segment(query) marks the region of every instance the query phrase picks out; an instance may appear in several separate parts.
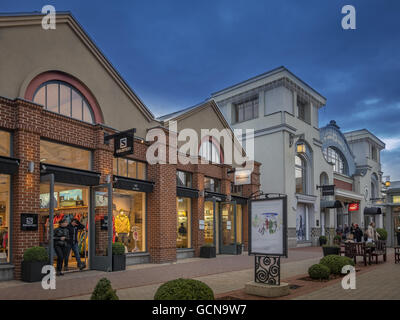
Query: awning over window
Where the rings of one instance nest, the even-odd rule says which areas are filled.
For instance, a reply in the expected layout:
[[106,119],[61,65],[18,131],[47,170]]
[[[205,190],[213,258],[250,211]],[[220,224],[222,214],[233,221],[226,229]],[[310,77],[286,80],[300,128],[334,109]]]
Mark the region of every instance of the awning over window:
[[19,159],[12,158],[8,157],[0,156],[0,173],[5,174],[14,174],[18,169],[20,163]]
[[194,198],[198,198],[199,196],[199,190],[185,187],[179,186],[177,188],[177,196],[180,197]]
[[364,215],[373,215],[382,214],[381,208],[377,207],[365,207],[364,210]]
[[206,191],[205,194],[205,200],[211,200],[215,199],[217,201],[226,201],[226,196],[227,195],[218,193]]
[[248,200],[247,198],[238,196],[233,196],[232,194],[232,201],[236,201],[236,204],[247,204]]
[[138,179],[128,178],[120,176],[114,176],[114,182],[113,187],[117,189],[132,190],[134,191],[147,192],[149,193],[153,191],[154,186],[154,182],[150,181],[142,180]]
[[338,200],[321,200],[320,203],[320,207],[321,209],[328,208],[342,208],[343,206],[342,202]]
[[94,186],[99,185],[101,173],[90,171],[70,168],[54,165],[47,164],[41,163],[41,174],[49,174],[53,173],[55,182],[65,183],[72,184],[88,186]]

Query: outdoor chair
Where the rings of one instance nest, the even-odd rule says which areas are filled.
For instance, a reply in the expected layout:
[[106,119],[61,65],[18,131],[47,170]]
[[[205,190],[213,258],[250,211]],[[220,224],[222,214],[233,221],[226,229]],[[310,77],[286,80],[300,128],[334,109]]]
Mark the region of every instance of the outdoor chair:
[[371,250],[369,257],[369,263],[371,263],[371,258],[375,257],[376,259],[376,264],[378,264],[378,258],[381,254],[383,257],[384,262],[386,262],[386,254],[387,256],[386,249],[386,241],[382,240],[377,240],[375,243],[375,245]]
[[355,259],[354,260],[355,266],[357,263],[357,258],[358,256],[363,258],[364,264],[366,267],[367,263],[367,256],[368,254],[366,248],[365,243],[352,243],[348,242],[350,243],[345,243],[345,256],[351,258]]
[[394,248],[395,258],[395,264],[400,263],[400,246],[398,246]]

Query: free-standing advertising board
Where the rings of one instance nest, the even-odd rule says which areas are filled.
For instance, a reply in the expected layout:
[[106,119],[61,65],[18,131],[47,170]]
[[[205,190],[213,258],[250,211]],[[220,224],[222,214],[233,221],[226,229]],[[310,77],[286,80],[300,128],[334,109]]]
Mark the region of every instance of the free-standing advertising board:
[[287,196],[278,196],[276,197],[269,197],[262,199],[250,200],[249,221],[249,255],[287,256]]

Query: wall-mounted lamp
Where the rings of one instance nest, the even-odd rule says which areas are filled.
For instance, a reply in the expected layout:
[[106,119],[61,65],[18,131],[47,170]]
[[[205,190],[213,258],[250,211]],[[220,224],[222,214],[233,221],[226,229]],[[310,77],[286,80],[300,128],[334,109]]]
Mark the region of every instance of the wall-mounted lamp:
[[31,160],[28,164],[28,171],[29,173],[33,173],[35,168],[35,163],[32,161]]
[[301,142],[297,144],[296,147],[296,152],[299,153],[303,154],[306,153],[306,147],[304,143],[302,142]]
[[390,176],[384,176],[385,180],[386,178],[385,184],[384,182],[385,187],[390,187],[391,183],[390,180]]
[[302,139],[306,138],[305,137],[304,134],[295,135],[290,133],[289,136],[289,147],[293,147],[292,146],[294,142],[295,138]]

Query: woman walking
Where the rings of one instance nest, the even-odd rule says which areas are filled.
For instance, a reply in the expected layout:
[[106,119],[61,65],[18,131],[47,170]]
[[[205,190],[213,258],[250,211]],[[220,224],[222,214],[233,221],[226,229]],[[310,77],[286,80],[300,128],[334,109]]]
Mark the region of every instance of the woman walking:
[[57,275],[61,276],[63,275],[62,270],[63,263],[66,257],[68,248],[67,243],[69,239],[69,231],[67,227],[68,226],[68,222],[66,219],[62,219],[64,220],[61,220],[58,228],[54,230],[54,248],[57,255]]

